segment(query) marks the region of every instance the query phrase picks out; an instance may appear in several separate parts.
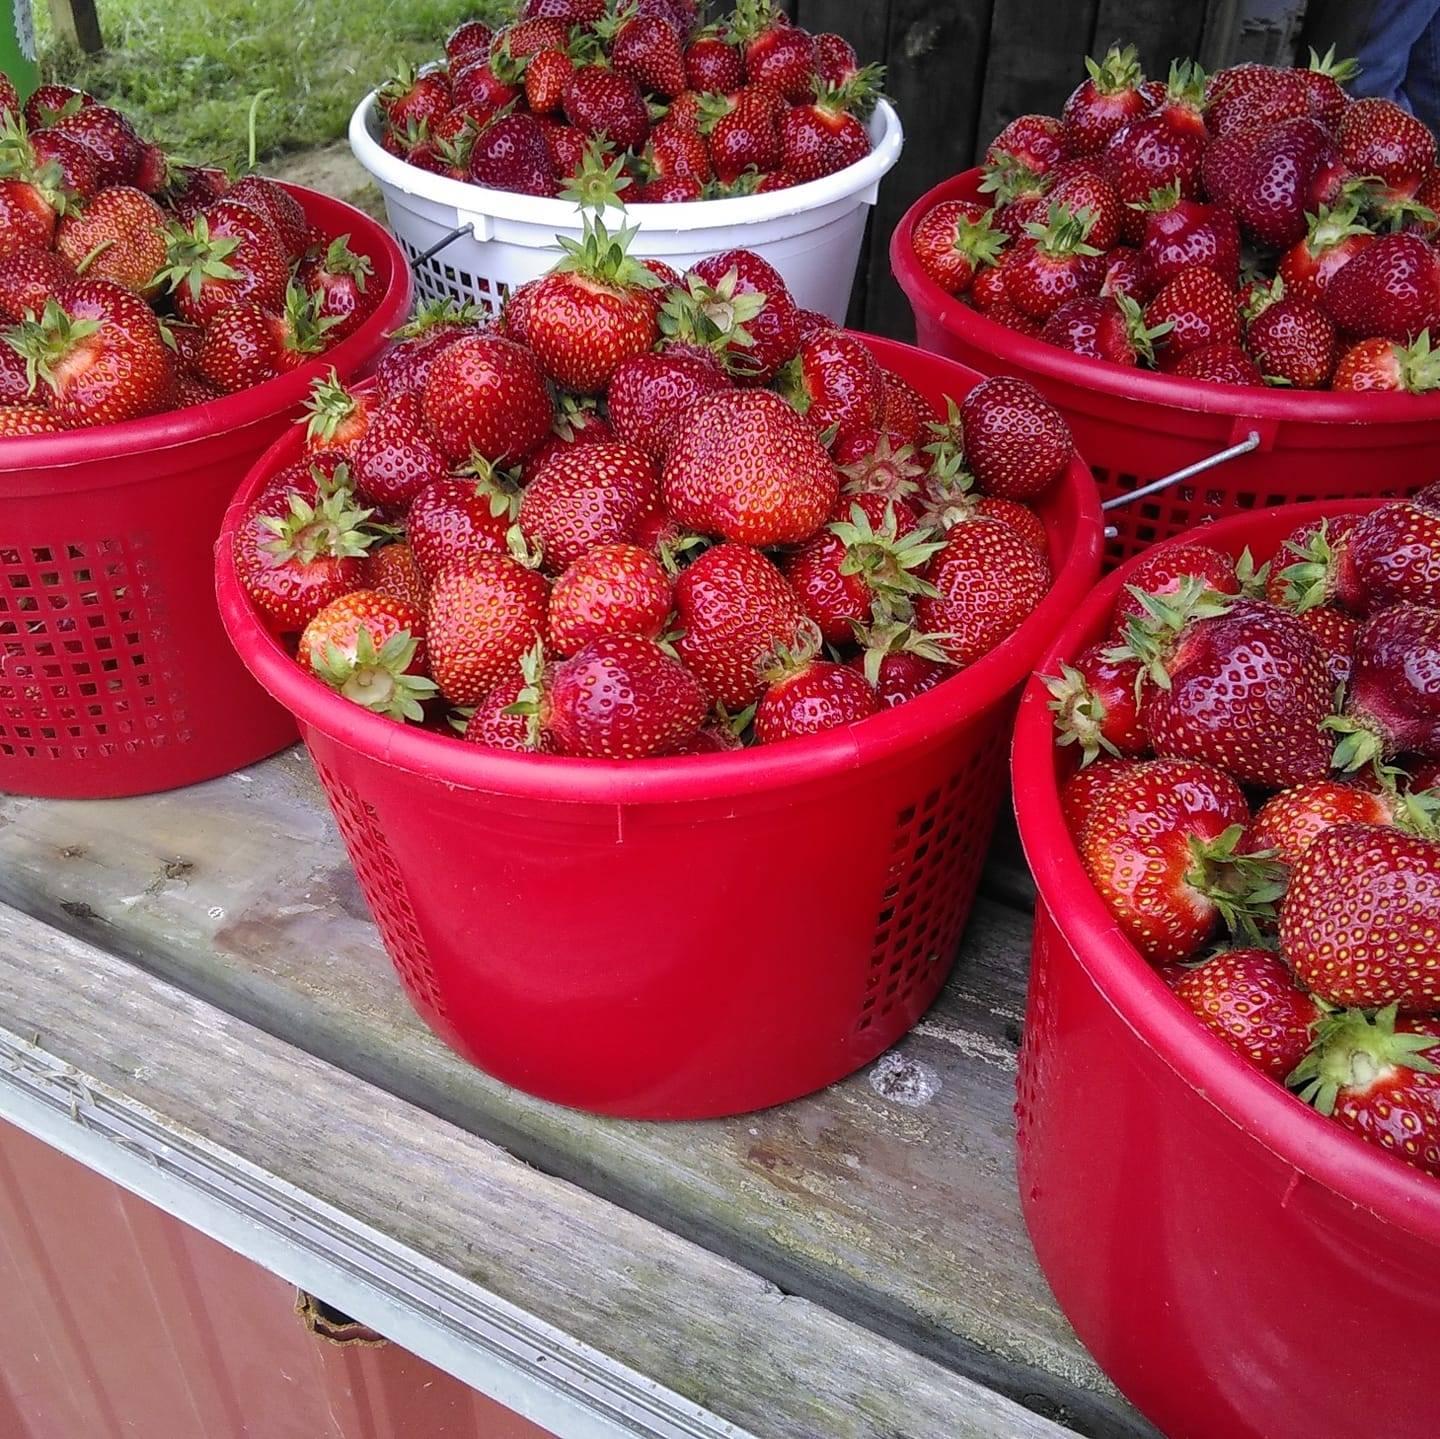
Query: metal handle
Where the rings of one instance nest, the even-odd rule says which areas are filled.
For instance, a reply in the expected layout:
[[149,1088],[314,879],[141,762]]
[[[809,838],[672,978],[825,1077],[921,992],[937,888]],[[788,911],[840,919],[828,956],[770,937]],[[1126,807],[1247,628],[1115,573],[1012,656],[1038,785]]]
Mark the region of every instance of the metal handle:
[[[1121,508],[1141,499],[1160,492],[1226,462],[1257,449],[1261,443],[1260,432],[1251,429],[1242,441],[1135,489],[1102,502],[1102,510],[1106,511]],[[1106,539],[1114,539],[1119,531],[1113,526],[1107,526],[1105,532]]]
[[409,263],[412,270],[418,273],[419,267],[426,263],[456,240],[466,235],[474,236],[475,230],[473,222],[468,222],[454,228],[429,248],[411,258]]

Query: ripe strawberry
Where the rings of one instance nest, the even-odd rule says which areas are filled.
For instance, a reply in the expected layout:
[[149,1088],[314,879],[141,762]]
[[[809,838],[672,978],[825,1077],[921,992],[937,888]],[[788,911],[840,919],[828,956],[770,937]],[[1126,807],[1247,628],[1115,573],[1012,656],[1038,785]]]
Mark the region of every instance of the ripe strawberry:
[[1066,154],[1062,122],[1048,115],[1024,114],[1009,122],[988,146],[984,158],[986,166],[1012,165],[1020,167],[1036,176],[1048,175],[1061,163]]
[[487,469],[472,476],[433,478],[413,494],[406,516],[406,533],[415,566],[427,588],[449,568],[466,565],[478,555],[490,553],[508,554],[516,509],[515,497],[502,480]]
[[163,207],[170,211],[176,221],[184,225],[192,224],[199,214],[222,196],[229,183],[229,177],[223,170],[213,167],[178,165],[172,163],[169,172],[169,184],[163,195],[159,197]]
[[1288,295],[1317,304],[1332,276],[1375,238],[1372,232],[1358,222],[1358,210],[1353,202],[1334,208],[1322,207],[1310,223],[1306,235],[1282,255],[1278,263],[1277,271]]
[[1100,63],[1086,56],[1087,78],[1068,96],[1061,113],[1061,137],[1067,151],[1073,155],[1098,155],[1117,130],[1150,108],[1142,89],[1144,79],[1134,46],[1119,47],[1112,45]]
[[644,95],[631,75],[593,65],[584,65],[576,69],[564,91],[563,110],[568,122],[588,136],[606,135],[617,148],[638,150],[643,147],[650,128],[650,119]]
[[274,312],[284,307],[287,284],[287,265],[284,250],[272,226],[252,208],[239,202],[222,199],[198,216],[191,226],[171,228],[165,266],[156,277],[170,288],[177,313],[188,322],[207,326],[224,308],[249,303]]
[[[370,396],[360,396],[362,404],[367,401],[363,432],[354,440],[349,462],[355,490],[368,503],[388,508],[404,508],[427,486],[437,481],[449,481],[449,465],[424,428],[413,406],[396,404],[376,405]],[[337,428],[332,438],[343,442],[345,430]]]
[[388,125],[402,131],[409,125],[433,121],[451,107],[450,89],[445,72],[439,69],[417,74],[412,66],[401,66],[394,76],[378,89],[377,98]]
[[501,680],[507,677],[543,632],[549,585],[544,577],[509,553],[483,552],[442,570],[429,584],[425,613],[425,626],[431,671],[444,698],[456,705],[479,704]]
[[91,104],[55,118],[53,127],[85,145],[96,158],[100,185],[128,185],[135,181],[141,157],[141,145],[132,125],[120,112],[101,104]]
[[1340,781],[1320,779],[1289,788],[1267,800],[1256,813],[1246,833],[1245,848],[1250,852],[1273,851],[1279,861],[1292,867],[1319,836],[1339,823],[1393,824],[1393,809],[1381,795]]
[[1404,1020],[1398,1024],[1393,1004],[1372,1017],[1356,1009],[1321,1021],[1311,1051],[1289,1078],[1302,1098],[1364,1140],[1387,1151],[1400,1160],[1431,1175],[1440,1176],[1440,1065],[1440,1034],[1431,1020]]
[[1046,222],[1035,221],[1026,226],[1027,238],[1009,250],[1003,262],[1006,299],[1023,313],[1043,322],[1066,300],[1098,293],[1104,276],[1104,253],[1087,242],[1091,218],[1087,211],[1076,217],[1060,205],[1051,205]]
[[1379,337],[1410,343],[1428,328],[1440,332],[1440,254],[1417,236],[1403,233],[1380,236],[1349,260],[1328,282],[1322,296],[1322,306],[1341,329],[1357,335]]
[[53,411],[38,405],[0,404],[0,438],[18,438],[32,435],[58,433],[63,427]]
[[1340,355],[1333,372],[1331,389],[1346,392],[1383,391],[1415,394],[1427,393],[1440,386],[1440,351],[1432,351],[1426,330],[1412,347],[1384,338],[1366,339],[1353,344]]
[[1140,670],[1138,661],[1111,659],[1109,645],[1095,644],[1077,656],[1073,664],[1062,664],[1059,676],[1044,680],[1052,697],[1049,706],[1054,713],[1058,745],[1078,744],[1084,766],[1092,763],[1102,752],[1118,757],[1137,757],[1149,751],[1149,738],[1140,722],[1138,697]]
[[14,162],[7,167],[22,175],[45,173],[50,183],[73,202],[85,203],[99,193],[102,187],[100,161],[86,145],[61,131],[41,131],[28,138],[6,127],[1,133],[7,146],[13,146]]
[[880,367],[869,348],[857,337],[837,329],[824,331],[806,340],[778,377],[781,392],[819,435],[831,431],[837,436],[878,426],[883,402]]
[[767,261],[750,251],[732,250],[700,260],[689,273],[685,291],[670,294],[661,315],[662,330],[668,339],[714,348],[725,357],[736,376],[750,383],[768,383],[797,351],[800,342],[798,312],[781,276]]
[[455,70],[451,77],[451,108],[463,109],[482,126],[490,120],[499,118],[499,112],[518,98],[520,91],[516,84],[501,78],[489,61],[483,58],[473,60]]
[[1175,994],[1214,1034],[1253,1066],[1274,1079],[1283,1081],[1304,1057],[1323,1011],[1314,998],[1296,984],[1287,967],[1269,950],[1252,948],[1221,952],[1195,968],[1185,969],[1172,987]]
[[216,315],[204,332],[197,366],[202,377],[222,393],[238,392],[290,372],[325,348],[328,324],[318,318],[318,300],[292,284],[287,294],[283,313],[275,313],[255,304],[233,305]]
[[700,399],[675,425],[661,480],[665,503],[677,521],[696,530],[761,547],[802,541],[814,533],[830,514],[838,492],[838,478],[831,460],[805,421],[779,396],[767,390],[725,391]]
[[376,362],[374,377],[375,391],[381,400],[390,401],[408,394],[418,399],[429,370],[443,349],[462,338],[474,334],[484,315],[475,307],[447,299],[439,301],[422,301],[417,307],[414,317],[393,334],[397,344]]
[[364,588],[378,592],[409,604],[423,614],[425,586],[410,546],[406,541],[396,541],[371,548],[365,557],[362,583]]
[[34,131],[51,126],[63,115],[70,114],[85,106],[93,106],[99,102],[85,91],[65,85],[52,82],[40,85],[24,103],[23,116],[27,125]]
[[844,664],[799,657],[781,668],[757,705],[754,720],[755,737],[761,744],[772,744],[845,726],[879,713],[882,707],[879,697],[861,672]]
[[1371,614],[1403,602],[1426,606],[1440,606],[1440,513],[1410,501],[1395,501],[1368,513],[1346,534],[1342,549],[1331,559],[1333,578],[1331,591],[1345,608]]
[[1164,99],[1155,109],[1136,116],[1113,133],[1102,152],[1104,171],[1124,205],[1145,201],[1153,191],[1175,184],[1184,196],[1193,198],[1198,194],[1201,162],[1208,136],[1203,116],[1203,72],[1188,63],[1173,65]]
[[742,43],[747,80],[753,85],[763,84],[787,101],[798,104],[812,94],[818,73],[819,58],[814,38],[806,31],[790,24],[772,6],[769,0],[740,0],[732,16],[731,29],[733,37]]
[[870,77],[859,75],[846,86],[838,89],[822,88],[814,100],[789,107],[780,119],[781,167],[796,184],[835,173],[864,158],[871,150],[870,138],[858,114],[873,103],[874,85]]
[[307,293],[321,296],[318,312],[319,318],[336,320],[326,336],[332,345],[355,332],[375,308],[379,297],[368,288],[373,269],[369,256],[359,255],[350,249],[348,233],[332,239],[323,252],[308,256],[297,265],[295,278]]
[[1185,270],[1196,266],[1208,268],[1232,285],[1238,283],[1240,237],[1234,214],[1220,206],[1182,198],[1174,185],[1151,196],[1145,205],[1145,225],[1140,247],[1155,283],[1161,286]]
[[799,597],[774,564],[762,554],[746,545],[722,542],[705,552],[682,572],[675,585],[676,614],[681,634],[675,645],[682,660],[716,701],[735,711],[758,699],[766,686],[762,671],[779,647],[794,647],[807,619]]
[[53,184],[54,174],[43,169],[32,178],[0,178],[0,258],[30,248],[51,249],[58,220],[68,204],[67,196]]
[[574,63],[564,48],[543,49],[531,58],[524,71],[523,85],[526,103],[532,113],[538,116],[551,115],[561,110],[565,89],[574,73]]
[[1393,194],[1413,195],[1437,159],[1436,142],[1425,124],[1393,101],[1379,98],[1358,99],[1345,108],[1336,132],[1341,155],[1355,174],[1378,176]]
[[417,722],[424,718],[423,703],[435,692],[435,683],[424,674],[423,613],[415,606],[389,595],[363,589],[350,592],[328,603],[305,627],[296,650],[301,666],[351,702],[393,719]]
[[700,356],[671,352],[637,355],[622,361],[613,374],[607,394],[608,415],[618,437],[641,449],[658,461],[664,457],[675,422],[703,395],[730,388],[730,382],[720,365]]
[[1356,618],[1338,609],[1327,606],[1321,606],[1300,612],[1297,617],[1310,632],[1325,660],[1333,684],[1337,686],[1348,684],[1353,668],[1354,654],[1359,641],[1360,623]]
[[988,495],[1021,500],[1035,499],[1059,479],[1074,455],[1073,439],[1061,414],[1025,380],[994,376],[972,389],[960,407],[966,461],[981,487]]
[[522,20],[551,17],[560,19],[566,24],[590,24],[602,18],[606,10],[606,0],[526,0],[521,12]]
[[652,92],[668,100],[687,88],[686,66],[681,37],[673,27],[658,17],[637,15],[619,22],[610,45],[610,61],[617,71],[634,79],[642,91]]
[[696,35],[684,49],[684,60],[687,86],[690,91],[704,93],[730,93],[739,89],[744,83],[743,57],[739,49],[713,30],[705,30]]
[[500,115],[485,127],[474,141],[470,161],[470,179],[478,185],[538,196],[553,196],[557,189],[555,173],[545,135],[538,118],[525,112],[508,112]]
[[583,552],[554,582],[547,611],[546,646],[557,655],[572,654],[603,635],[629,635],[656,641],[663,634],[673,599],[672,582],[659,562],[646,550],[631,544],[599,544]]
[[1440,758],[1440,608],[1401,602],[1379,612],[1365,624],[1357,644],[1351,680],[1346,692],[1344,715],[1329,723],[1342,737],[1334,752],[1334,765],[1341,770],[1358,769],[1377,759],[1387,760],[1406,752],[1425,758]]
[[545,569],[554,575],[564,571],[592,546],[603,543],[635,543],[642,519],[659,507],[660,495],[653,461],[641,449],[616,441],[566,447],[555,454],[538,470],[525,489],[520,502],[518,521],[527,538],[541,547]]
[[1151,327],[1167,323],[1171,325],[1164,351],[1165,357],[1177,360],[1190,352],[1216,345],[1238,346],[1241,336],[1238,301],[1234,290],[1215,272],[1202,266],[1181,272],[1163,286],[1144,311],[1145,323]]
[[[332,451],[341,453],[349,461],[358,442],[365,433],[380,402],[373,391],[358,394],[345,387],[332,367],[328,377],[314,379],[304,407],[308,416],[305,441],[306,451]],[[177,354],[184,358],[181,342],[176,340]],[[203,342],[203,332],[196,332],[196,340]],[[194,342],[188,338],[183,342],[187,346]],[[172,336],[179,327],[171,327]]]
[[469,59],[488,57],[493,39],[493,32],[490,26],[481,21],[473,19],[462,22],[452,31],[445,42],[446,57],[454,65],[458,65]]
[[528,483],[549,459],[572,446],[597,443],[618,438],[610,422],[583,398],[562,394],[559,410],[552,426],[552,432],[541,446],[530,454],[522,464],[520,474],[523,482]]
[[521,657],[520,663],[475,706],[461,736],[466,742],[486,748],[517,753],[556,753],[558,744],[547,728],[549,676],[545,667],[542,645],[538,642]]
[[1214,383],[1248,386],[1263,386],[1265,377],[1246,352],[1237,345],[1220,343],[1205,346],[1181,356],[1172,363],[1168,361],[1162,362],[1162,368],[1180,377]]
[[1089,822],[1100,811],[1110,786],[1137,769],[1140,762],[1102,758],[1074,771],[1060,787],[1059,797],[1064,823],[1071,837],[1078,845]]
[[1147,618],[1130,622],[1124,643],[1112,652],[1114,657],[1139,659],[1147,679],[1141,694],[1141,720],[1157,756],[1195,759],[1221,766],[1243,783],[1279,788],[1325,777],[1328,772],[1331,746],[1323,726],[1333,704],[1328,667],[1310,634],[1288,611],[1264,602],[1219,600],[1192,586],[1172,602],[1150,599]]
[[1021,502],[995,497],[979,495],[973,497],[974,513],[1006,524],[1042,555],[1049,557],[1049,538],[1045,523],[1035,511]]
[[0,318],[12,323],[24,319],[27,311],[40,312],[47,298],[73,279],[75,274],[73,267],[66,259],[50,250],[23,247],[0,257]]
[[1283,296],[1265,307],[1248,325],[1246,340],[1249,353],[1264,376],[1272,381],[1278,378],[1293,387],[1311,389],[1323,387],[1334,371],[1337,358],[1337,338],[1333,321],[1313,303]]
[[1308,117],[1291,119],[1262,131],[1246,131],[1217,142],[1205,158],[1204,180],[1211,199],[1232,208],[1247,236],[1260,244],[1286,248],[1305,238],[1308,226],[1307,215],[1334,201],[1344,168],[1329,134],[1320,123]]
[[0,403],[9,406],[20,404],[43,403],[45,397],[44,392],[33,393],[27,363],[18,351],[6,344],[0,346]]
[[660,335],[656,307],[650,292],[659,285],[653,273],[626,253],[632,231],[611,238],[598,218],[585,221],[582,241],[561,240],[567,255],[539,280],[529,297],[525,320],[525,339],[546,372],[559,387],[583,393],[602,392],[623,360],[650,352]]
[[827,85],[837,87],[849,81],[860,69],[857,54],[850,42],[840,35],[832,33],[823,33],[815,36],[818,72],[821,80]]
[[1409,834],[1390,826],[1346,823],[1331,827],[1314,840],[1294,866],[1280,915],[1281,950],[1299,979],[1320,996],[1335,1004],[1371,1007],[1393,1004],[1420,1010],[1440,1009],[1440,952],[1433,940],[1440,927],[1440,841]]
[[1207,121],[1214,135],[1225,135],[1241,130],[1269,127],[1290,119],[1310,114],[1308,87],[1297,70],[1253,63],[1245,63],[1215,72],[1206,83]]
[[475,332],[445,345],[429,367],[420,393],[424,420],[444,455],[451,460],[463,461],[477,454],[499,465],[520,460],[542,444],[550,432],[554,409],[541,367],[528,349],[496,336]]
[[[935,406],[908,381],[894,371],[881,369],[881,393],[882,409],[879,428],[898,439],[903,444],[917,443],[925,432],[927,425],[939,418]],[[821,315],[816,329],[828,330],[838,328]],[[813,316],[814,312],[801,312],[802,321],[807,314]]]
[[1045,324],[1041,337],[1048,343],[1081,355],[1130,366],[1144,362],[1148,368],[1155,364],[1155,341],[1168,333],[1168,325],[1147,328],[1139,304],[1127,294],[1117,296],[1099,295],[1072,299],[1060,306]]
[[556,664],[549,683],[547,725],[562,753],[594,759],[641,759],[669,752],[691,738],[703,725],[709,706],[698,680],[682,665],[650,640],[624,635],[606,635],[589,643],[571,658]]
[[990,518],[978,517],[953,525],[945,535],[945,545],[920,574],[935,593],[918,595],[914,610],[921,628],[932,634],[953,664],[972,664],[1009,637],[1030,615],[1049,591],[1052,576],[1048,560],[1010,526]]
[[1105,276],[1102,282],[1100,293],[1107,296],[1127,296],[1142,305],[1152,299],[1159,286],[1148,262],[1140,251],[1128,246],[1118,246],[1110,251],[1106,258]]
[[709,182],[713,175],[708,149],[702,137],[666,120],[652,130],[646,156],[652,176],[651,184],[657,179],[671,180],[680,179],[695,181],[701,185]]
[[1128,939],[1151,964],[1191,958],[1212,936],[1223,921],[1230,930],[1253,931],[1272,911],[1277,888],[1274,870],[1264,862],[1236,852],[1249,812],[1242,790],[1227,773],[1193,760],[1163,759],[1124,765],[1093,780],[1087,804],[1072,793],[1069,803],[1084,819],[1075,841],[1088,876]]
[[997,261],[1007,238],[993,228],[991,211],[975,201],[943,201],[933,207],[918,222],[913,233],[912,244],[916,258],[927,275],[948,294],[959,294],[968,289],[978,270]]
[[264,217],[272,226],[287,254],[292,260],[301,257],[308,248],[311,237],[311,226],[299,201],[283,186],[271,179],[252,173],[240,178],[225,191],[225,199],[248,205]]

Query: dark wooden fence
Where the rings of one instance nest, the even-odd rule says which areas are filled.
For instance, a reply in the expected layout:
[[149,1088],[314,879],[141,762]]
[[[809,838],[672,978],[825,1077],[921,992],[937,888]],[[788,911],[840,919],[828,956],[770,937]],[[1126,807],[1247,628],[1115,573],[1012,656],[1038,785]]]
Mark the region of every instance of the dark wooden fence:
[[1055,113],[1083,74],[1083,55],[1102,53],[1114,40],[1136,44],[1148,73],[1164,75],[1172,58],[1191,55],[1212,66],[1242,58],[1272,58],[1290,51],[1304,0],[938,0],[785,0],[792,17],[813,31],[837,31],[850,39],[863,59],[881,59],[887,66],[886,89],[899,108],[907,132],[903,158],[884,183],[869,233],[851,312],[851,322],[877,333],[909,338],[912,332],[909,308],[889,272],[886,246],[896,221],[917,196],[947,176],[970,166],[994,134],[1015,115],[1033,110]]

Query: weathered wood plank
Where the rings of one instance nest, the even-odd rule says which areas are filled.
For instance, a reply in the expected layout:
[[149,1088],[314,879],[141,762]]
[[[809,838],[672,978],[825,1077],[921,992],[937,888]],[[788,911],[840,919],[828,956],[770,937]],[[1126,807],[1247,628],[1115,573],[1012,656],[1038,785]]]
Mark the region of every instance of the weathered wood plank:
[[212,1162],[235,1161],[329,1207],[436,1264],[481,1295],[496,1295],[750,1433],[809,1439],[887,1439],[900,1434],[926,1439],[1059,1439],[1056,1425],[804,1299],[785,1295],[762,1279],[696,1245],[513,1159],[495,1147],[149,976],[99,948],[0,906],[0,1027],[36,1062],[48,1057],[67,1064],[66,1087],[87,1110],[113,1095],[161,1118],[187,1149],[200,1134]]
[[696,1239],[793,1291],[815,1297],[987,1383],[1106,1435],[1144,1432],[1075,1340],[1037,1271],[1018,1214],[1013,1177],[1013,1068],[1022,1010],[1028,917],[1012,908],[982,903],[943,1001],[895,1056],[821,1095],[763,1114],[717,1123],[658,1126],[599,1120],[527,1099],[458,1061],[416,1021],[394,980],[304,756],[293,752],[242,774],[181,793],[97,804],[0,800],[0,898],[78,932],[276,1034],[567,1178]]
[[[1147,76],[1164,79],[1173,59],[1199,57],[1207,7],[1203,4],[1176,5],[1170,0],[1099,0],[1089,53],[1099,59],[1111,44],[1135,44]],[[1071,84],[1078,83],[1084,74],[1078,64]]]
[[65,40],[87,54],[97,53],[103,49],[103,40],[94,0],[49,0],[49,9],[56,32]]

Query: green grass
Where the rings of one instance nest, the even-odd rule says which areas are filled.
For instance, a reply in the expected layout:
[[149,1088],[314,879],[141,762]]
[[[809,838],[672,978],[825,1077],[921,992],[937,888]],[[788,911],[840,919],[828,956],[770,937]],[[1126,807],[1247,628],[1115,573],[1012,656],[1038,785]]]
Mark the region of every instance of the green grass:
[[145,136],[183,159],[238,165],[245,161],[247,116],[252,97],[266,87],[275,91],[260,106],[257,127],[259,155],[265,157],[342,138],[356,100],[404,60],[416,62],[437,57],[445,35],[461,18],[490,18],[511,8],[501,0],[179,0],[99,0],[97,9],[107,49],[89,58],[55,41],[44,0],[34,5],[43,76],[80,86],[125,110]]

